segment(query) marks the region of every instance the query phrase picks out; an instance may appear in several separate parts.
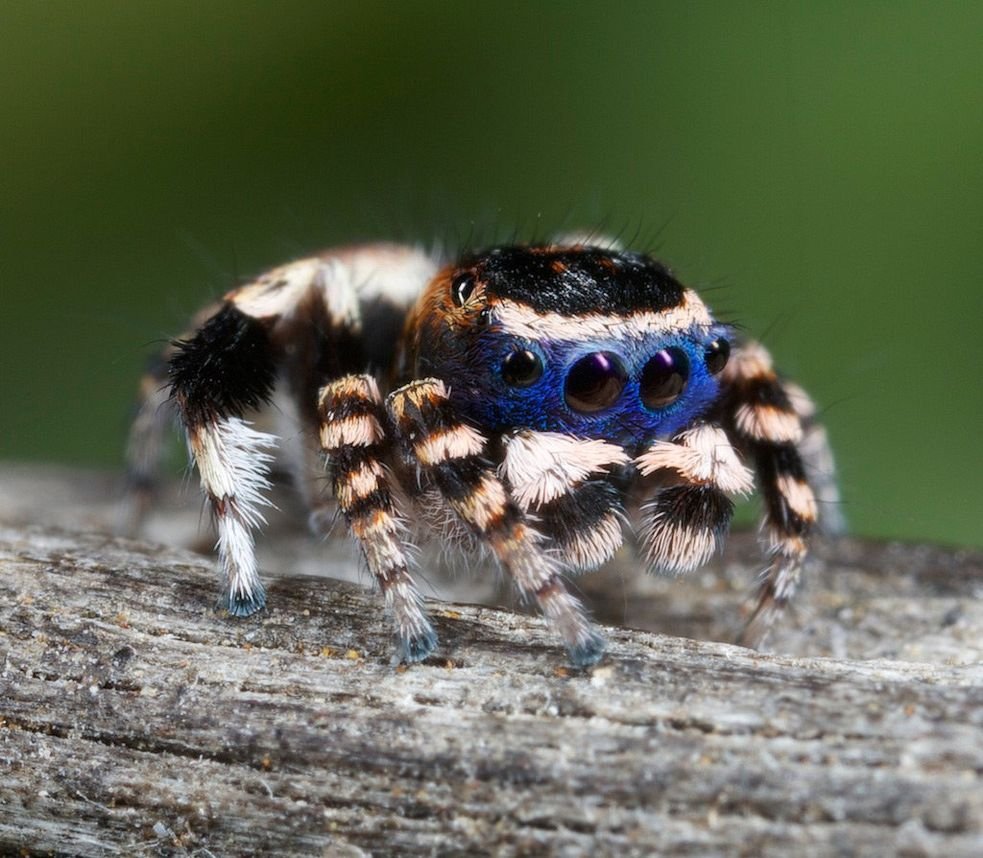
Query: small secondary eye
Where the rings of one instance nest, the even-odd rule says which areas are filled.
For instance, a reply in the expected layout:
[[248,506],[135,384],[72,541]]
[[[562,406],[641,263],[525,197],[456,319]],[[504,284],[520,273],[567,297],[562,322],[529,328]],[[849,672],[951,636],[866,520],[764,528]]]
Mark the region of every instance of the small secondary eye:
[[565,386],[565,400],[572,409],[584,413],[598,412],[613,405],[621,395],[628,378],[627,372],[620,358],[611,352],[597,352],[580,359],[572,366],[567,376]]
[[657,409],[665,407],[676,401],[685,389],[689,373],[689,361],[685,352],[678,348],[668,348],[657,352],[646,364],[642,371],[640,388],[642,401],[649,409]]
[[706,365],[710,373],[715,375],[722,371],[728,361],[730,354],[730,345],[727,339],[719,338],[712,342],[706,347],[705,356]]
[[543,362],[537,354],[529,350],[514,351],[506,357],[502,365],[502,377],[509,385],[517,387],[528,387],[535,383],[543,374]]
[[470,272],[463,272],[456,275],[453,279],[451,285],[451,293],[454,304],[459,307],[463,306],[473,292],[476,284],[474,275]]

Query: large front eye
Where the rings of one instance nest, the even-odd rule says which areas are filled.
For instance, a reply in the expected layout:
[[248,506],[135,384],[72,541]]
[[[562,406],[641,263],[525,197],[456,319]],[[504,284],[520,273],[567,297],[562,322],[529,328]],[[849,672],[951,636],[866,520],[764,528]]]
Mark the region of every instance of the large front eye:
[[529,350],[514,351],[506,357],[502,365],[502,377],[510,385],[516,387],[528,387],[535,383],[543,374],[543,362],[537,354]]
[[565,386],[565,400],[572,409],[584,413],[598,412],[611,406],[620,396],[628,378],[625,368],[619,357],[611,352],[597,352],[580,359],[572,366],[567,376]]
[[685,352],[678,348],[667,348],[656,353],[646,364],[642,372],[640,388],[642,401],[650,409],[664,408],[677,400],[686,387],[689,373],[689,361]]

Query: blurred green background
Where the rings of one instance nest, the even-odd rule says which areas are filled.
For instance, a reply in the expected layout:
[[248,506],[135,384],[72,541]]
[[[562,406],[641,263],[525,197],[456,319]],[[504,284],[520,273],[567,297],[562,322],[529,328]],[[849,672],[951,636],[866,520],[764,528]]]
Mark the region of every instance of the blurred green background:
[[555,228],[598,227],[653,248],[722,312],[763,337],[785,369],[820,401],[838,455],[847,517],[856,533],[983,545],[980,358],[983,251],[983,4],[976,2],[673,3],[401,2],[88,2],[3,3],[0,9],[0,372],[0,457],[118,466],[134,384],[153,343],[180,331],[195,308],[248,274],[318,247],[365,238],[438,241],[449,247],[506,236],[548,236]]

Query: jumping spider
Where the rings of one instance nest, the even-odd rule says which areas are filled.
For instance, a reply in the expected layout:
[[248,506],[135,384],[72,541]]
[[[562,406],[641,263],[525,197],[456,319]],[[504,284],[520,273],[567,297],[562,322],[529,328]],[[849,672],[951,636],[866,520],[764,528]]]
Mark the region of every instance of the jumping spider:
[[[533,598],[561,637],[575,666],[591,665],[603,655],[603,641],[563,577],[603,565],[619,548],[632,521],[648,568],[677,574],[703,565],[722,543],[734,508],[728,496],[751,491],[755,475],[764,500],[763,533],[769,559],[741,643],[756,644],[794,590],[818,514],[815,490],[831,494],[830,452],[807,395],[777,375],[762,345],[738,341],[731,327],[716,321],[699,297],[656,260],[605,241],[573,237],[547,244],[494,247],[443,267],[418,249],[382,244],[337,249],[276,268],[230,293],[198,317],[195,331],[173,343],[142,385],[143,396],[128,449],[131,483],[138,495],[149,490],[168,412],[177,409],[216,524],[224,587],[221,605],[235,616],[249,616],[266,602],[253,548],[277,437],[259,431],[246,419],[269,406],[275,390],[285,392],[306,432],[297,476],[316,527],[324,527],[339,509],[386,601],[400,661],[417,662],[434,652],[438,640],[409,570],[409,518],[432,523],[428,535],[441,541],[462,538],[490,551],[524,596]],[[334,503],[319,496],[319,475],[330,474]]]

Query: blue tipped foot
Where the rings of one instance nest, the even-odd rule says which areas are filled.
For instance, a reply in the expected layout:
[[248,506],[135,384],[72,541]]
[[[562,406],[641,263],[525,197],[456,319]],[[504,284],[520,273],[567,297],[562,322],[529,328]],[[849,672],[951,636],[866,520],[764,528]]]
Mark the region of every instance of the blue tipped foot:
[[393,665],[404,663],[411,664],[423,661],[436,651],[438,644],[438,638],[436,633],[431,627],[424,631],[408,638],[396,637],[396,648],[392,660]]
[[606,647],[605,639],[598,633],[592,631],[585,640],[567,649],[572,666],[576,668],[586,668],[594,665],[603,657]]
[[263,609],[266,604],[266,596],[265,589],[259,585],[249,596],[227,592],[223,593],[219,601],[218,608],[227,611],[231,616],[240,617],[247,617]]

